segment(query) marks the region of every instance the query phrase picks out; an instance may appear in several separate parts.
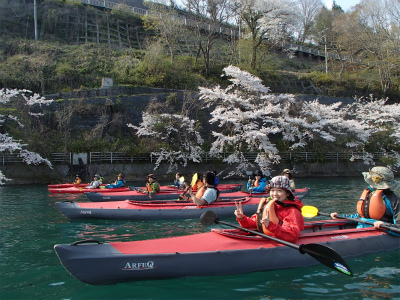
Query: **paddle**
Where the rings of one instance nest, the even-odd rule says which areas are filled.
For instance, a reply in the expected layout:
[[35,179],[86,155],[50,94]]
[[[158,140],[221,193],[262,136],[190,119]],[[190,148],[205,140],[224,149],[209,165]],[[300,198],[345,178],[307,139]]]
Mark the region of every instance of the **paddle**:
[[[303,206],[302,209],[302,215],[305,217],[311,218],[317,216],[317,215],[326,216],[330,217],[330,214],[326,213],[319,212],[317,207],[311,206]],[[355,218],[336,216],[336,218],[341,219],[343,219],[353,221],[370,225],[374,226],[374,223],[369,221],[364,220]],[[380,227],[391,231],[400,234],[400,229],[393,227],[385,225],[381,225]]]
[[350,268],[341,256],[336,252],[332,249],[326,246],[319,244],[305,244],[299,245],[288,242],[265,234],[236,225],[225,222],[218,219],[214,211],[209,210],[205,212],[201,215],[200,220],[203,225],[210,225],[214,223],[218,224],[219,223],[227,225],[241,230],[250,233],[260,236],[264,238],[272,240],[278,243],[298,250],[302,254],[306,253],[321,263],[338,272],[351,276],[354,276]]
[[183,196],[190,190],[188,189],[190,189],[194,187],[196,185],[198,177],[198,173],[195,173],[192,178],[191,184],[187,186],[184,190],[180,195],[178,199],[179,202],[179,199],[182,199],[187,200],[182,197]]

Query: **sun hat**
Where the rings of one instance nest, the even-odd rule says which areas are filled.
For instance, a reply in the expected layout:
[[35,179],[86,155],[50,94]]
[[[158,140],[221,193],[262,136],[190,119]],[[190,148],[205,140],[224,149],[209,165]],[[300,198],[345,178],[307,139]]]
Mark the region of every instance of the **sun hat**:
[[148,173],[147,178],[151,178],[155,180],[156,180],[156,178],[154,174],[149,174]]
[[97,175],[93,176],[99,179],[101,178],[99,174],[95,174]]
[[393,191],[394,191],[400,187],[400,183],[398,181],[394,180],[394,175],[392,171],[388,168],[386,167],[374,167],[369,170],[369,172],[363,172],[364,179],[372,188],[377,189],[389,189]]
[[290,169],[284,169],[281,174],[281,175],[286,174],[291,174],[291,173]]
[[289,198],[289,199],[293,200],[294,198],[294,196],[292,192],[290,181],[287,177],[283,176],[274,176],[269,182],[268,186],[267,186],[269,189],[274,188],[279,188],[287,190],[290,193]]

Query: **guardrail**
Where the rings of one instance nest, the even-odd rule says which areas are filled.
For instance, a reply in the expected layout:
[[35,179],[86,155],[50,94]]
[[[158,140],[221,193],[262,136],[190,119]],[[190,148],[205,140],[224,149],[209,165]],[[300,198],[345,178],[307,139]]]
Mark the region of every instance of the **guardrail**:
[[[334,161],[332,162],[347,161],[355,155],[356,160],[362,160],[367,154],[361,152],[357,153],[344,153],[330,152],[326,153],[304,152],[281,152],[279,154],[282,162],[313,162]],[[145,163],[153,163],[157,160],[158,156],[147,153],[133,155],[125,154],[121,152],[91,152],[87,154],[88,159],[87,164],[122,164]],[[73,153],[52,153],[48,158],[52,164],[73,164]],[[1,153],[1,165],[19,163],[23,163],[23,159],[16,154],[8,153]],[[202,162],[207,163],[220,162],[231,153],[221,153],[220,158],[210,157],[207,153],[202,157]],[[382,152],[376,152],[371,153],[375,161],[388,156]],[[257,156],[257,152],[251,153],[244,153],[245,158],[253,162]]]

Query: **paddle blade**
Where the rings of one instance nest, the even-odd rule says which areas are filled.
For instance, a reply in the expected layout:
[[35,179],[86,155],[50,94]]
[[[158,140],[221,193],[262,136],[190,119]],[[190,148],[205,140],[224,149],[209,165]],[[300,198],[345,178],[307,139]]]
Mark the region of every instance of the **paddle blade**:
[[303,206],[301,210],[303,216],[309,218],[310,218],[314,217],[318,215],[318,209],[316,207],[312,206]]
[[320,244],[305,244],[300,246],[299,250],[302,254],[306,253],[313,257],[321,263],[336,271],[340,272],[349,276],[354,276],[350,268],[341,256],[335,251],[331,248]]
[[191,185],[192,189],[194,187],[198,179],[198,173],[195,173],[192,178]]
[[210,225],[214,223],[218,223],[215,221],[217,220],[217,216],[214,211],[209,210],[209,211],[204,212],[200,217],[200,221],[202,225]]

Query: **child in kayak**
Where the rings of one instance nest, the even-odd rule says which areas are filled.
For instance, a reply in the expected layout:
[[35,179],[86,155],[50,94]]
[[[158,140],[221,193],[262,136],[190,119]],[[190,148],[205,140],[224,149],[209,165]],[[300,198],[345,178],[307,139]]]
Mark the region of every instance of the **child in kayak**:
[[142,193],[148,194],[150,198],[156,194],[160,191],[160,186],[154,174],[148,174],[147,176],[146,189],[141,191],[144,192]]
[[[367,189],[365,189],[358,202],[357,207],[357,213],[352,214],[340,215],[336,212],[330,214],[334,220],[338,216],[353,218],[360,218],[374,223],[374,228],[379,228],[383,225],[400,228],[400,198],[398,193],[400,192],[400,183],[394,179],[394,174],[388,167],[378,167],[370,168],[369,172],[363,172],[364,180],[369,185]],[[367,227],[369,226],[362,223],[359,223],[358,227]]]
[[301,212],[301,208],[303,207],[303,203],[296,197],[292,193],[289,179],[284,176],[277,176],[272,178],[267,187],[270,189],[270,197],[261,199],[257,212],[251,217],[244,216],[241,202],[236,203],[235,215],[240,225],[245,228],[252,228],[271,236],[291,242],[295,242],[304,228],[304,219]]
[[94,179],[90,184],[89,186],[85,187],[86,188],[91,189],[95,189],[100,187],[101,183],[99,180],[100,179],[100,175],[96,174],[94,177]]
[[173,186],[178,188],[179,189],[183,189],[185,185],[185,179],[180,173],[176,173],[175,177],[174,184]]
[[290,169],[284,169],[281,174],[283,176],[287,177],[290,181],[292,191],[296,190],[295,189],[295,183],[292,175]]
[[75,179],[73,183],[74,185],[78,185],[81,184],[81,180],[79,175],[77,174]]
[[260,170],[256,170],[254,174],[254,179],[252,180],[250,179],[247,184],[247,190],[250,192],[257,193],[261,193],[265,192],[266,183],[266,179],[263,174]]
[[123,187],[125,183],[124,177],[125,176],[121,173],[117,175],[117,179],[113,184],[109,184],[105,185],[105,188],[118,188]]

